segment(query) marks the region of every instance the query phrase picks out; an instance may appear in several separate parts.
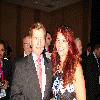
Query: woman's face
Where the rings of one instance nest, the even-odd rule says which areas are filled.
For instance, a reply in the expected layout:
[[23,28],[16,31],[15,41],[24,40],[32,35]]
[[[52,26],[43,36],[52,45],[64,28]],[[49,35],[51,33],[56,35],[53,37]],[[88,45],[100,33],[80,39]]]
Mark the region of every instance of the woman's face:
[[66,56],[68,52],[68,43],[64,36],[61,32],[58,32],[56,41],[56,45],[57,51],[61,58],[63,57],[67,57]]

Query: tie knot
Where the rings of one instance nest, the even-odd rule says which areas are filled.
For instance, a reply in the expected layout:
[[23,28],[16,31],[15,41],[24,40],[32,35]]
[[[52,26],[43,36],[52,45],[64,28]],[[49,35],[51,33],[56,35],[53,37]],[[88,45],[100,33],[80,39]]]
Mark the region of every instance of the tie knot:
[[39,58],[36,60],[39,64],[41,61],[41,59]]
[[49,49],[49,47],[47,50],[48,53]]

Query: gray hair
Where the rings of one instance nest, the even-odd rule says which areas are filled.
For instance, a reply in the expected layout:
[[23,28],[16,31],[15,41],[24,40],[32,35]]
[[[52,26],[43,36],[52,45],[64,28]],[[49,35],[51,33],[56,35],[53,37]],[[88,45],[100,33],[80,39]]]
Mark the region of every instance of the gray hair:
[[81,41],[81,39],[76,37],[75,38],[75,43],[76,45],[79,40]]

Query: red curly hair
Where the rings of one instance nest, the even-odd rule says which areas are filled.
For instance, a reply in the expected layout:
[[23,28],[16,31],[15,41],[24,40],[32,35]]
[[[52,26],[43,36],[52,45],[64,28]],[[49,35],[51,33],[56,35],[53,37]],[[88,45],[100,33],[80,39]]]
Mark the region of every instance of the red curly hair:
[[74,75],[76,70],[77,64],[80,60],[81,62],[81,58],[78,54],[78,50],[76,46],[74,41],[74,37],[73,33],[69,27],[70,26],[64,25],[61,26],[56,29],[56,31],[54,37],[54,46],[53,51],[51,57],[51,61],[54,67],[53,69],[53,73],[55,73],[57,69],[57,66],[60,62],[60,57],[57,51],[56,46],[56,41],[58,32],[61,32],[65,38],[68,43],[69,48],[68,49],[68,55],[67,53],[66,58],[63,64],[63,68],[62,69],[63,72],[62,77],[63,81],[64,85],[63,83],[64,88],[67,84],[71,84],[74,79]]

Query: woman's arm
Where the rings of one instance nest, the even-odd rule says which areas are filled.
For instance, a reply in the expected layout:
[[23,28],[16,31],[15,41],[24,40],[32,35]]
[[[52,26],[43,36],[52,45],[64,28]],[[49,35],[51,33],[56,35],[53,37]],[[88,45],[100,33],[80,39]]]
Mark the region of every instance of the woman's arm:
[[75,77],[76,81],[73,81],[74,89],[75,87],[76,96],[77,100],[86,100],[86,93],[85,82],[83,74],[82,67],[80,64],[81,63],[78,63],[76,68]]

